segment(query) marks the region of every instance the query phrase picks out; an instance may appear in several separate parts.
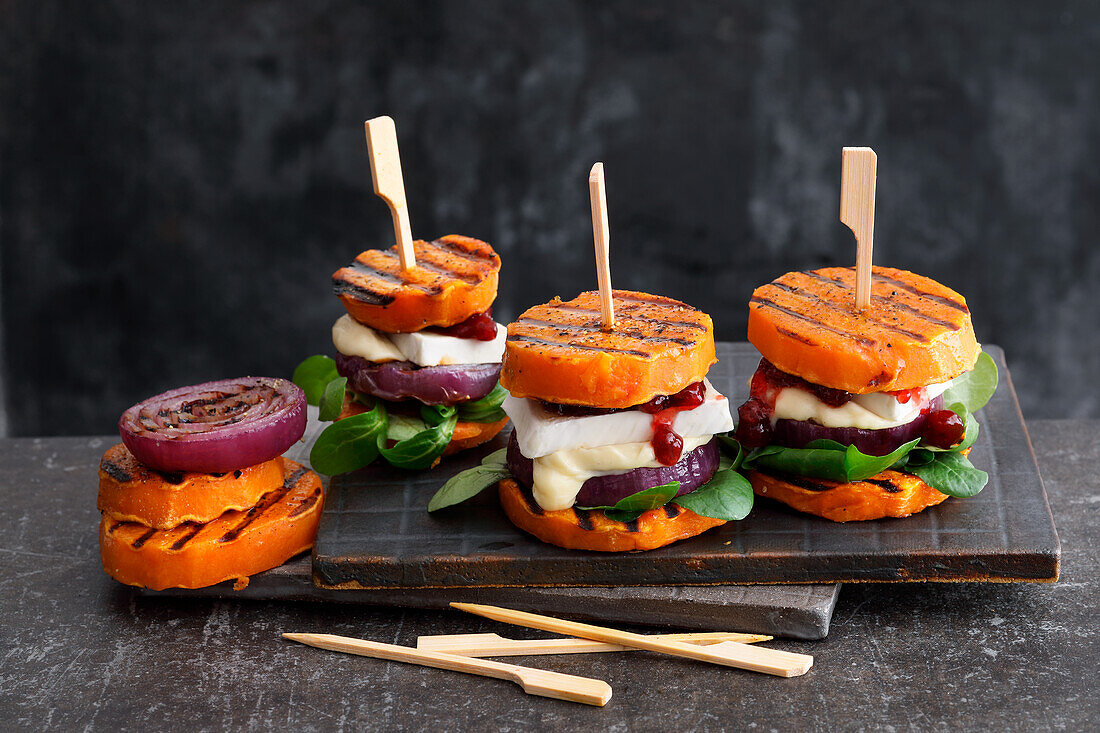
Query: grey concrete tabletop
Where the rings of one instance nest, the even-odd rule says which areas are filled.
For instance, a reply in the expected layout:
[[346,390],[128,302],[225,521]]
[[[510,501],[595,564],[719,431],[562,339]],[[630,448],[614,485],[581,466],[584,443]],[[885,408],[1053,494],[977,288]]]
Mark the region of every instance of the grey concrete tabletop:
[[[615,692],[605,709],[529,696],[508,682],[328,652],[281,641],[281,631],[328,632],[410,645],[422,634],[494,631],[522,635],[487,620],[452,612],[388,610],[338,604],[141,598],[104,576],[98,561],[95,466],[87,458],[110,443],[105,437],[0,440],[0,699],[4,730],[72,729],[505,730],[605,729],[626,730],[851,730],[1100,729],[1100,706],[1094,691],[1100,665],[1100,551],[1100,531],[1094,518],[1100,498],[1100,421],[1033,421],[1029,426],[1062,543],[1062,578],[1055,584],[868,584],[843,587],[828,639],[816,642],[775,641],[773,647],[814,654],[816,666],[804,677],[781,679],[642,652],[515,659],[518,663],[608,680]],[[88,475],[86,493],[58,489],[72,471]]]

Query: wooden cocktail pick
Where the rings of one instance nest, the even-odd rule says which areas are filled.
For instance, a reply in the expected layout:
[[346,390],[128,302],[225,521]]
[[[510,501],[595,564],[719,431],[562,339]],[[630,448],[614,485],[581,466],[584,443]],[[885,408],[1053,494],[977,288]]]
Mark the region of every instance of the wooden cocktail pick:
[[844,147],[842,154],[842,170],[840,220],[853,231],[857,242],[856,277],[856,309],[862,311],[870,306],[875,197],[877,170],[877,154],[869,147]]
[[599,706],[604,706],[612,696],[612,688],[604,681],[498,662],[412,648],[337,635],[305,633],[283,633],[283,638],[323,649],[352,654],[421,665],[507,680],[517,683],[529,694]]
[[401,266],[406,270],[416,266],[411,229],[408,214],[394,120],[388,116],[380,116],[365,122],[366,137],[368,146],[373,186],[375,193],[386,202],[391,211]]
[[589,179],[592,221],[596,260],[598,285],[600,295],[602,324],[605,330],[614,329],[615,321],[609,263],[609,234],[603,162],[596,162],[591,169]]
[[802,675],[808,671],[814,661],[812,656],[775,650],[728,641],[708,646],[699,646],[678,641],[665,641],[649,636],[488,605],[451,602],[453,608],[507,623],[668,654],[706,662],[786,677]]
[[[510,639],[494,633],[463,634],[420,636],[417,640],[417,649],[478,657],[545,655],[638,651],[631,647],[577,638],[535,639],[530,640]],[[655,635],[652,638],[704,645],[730,641],[753,643],[770,640],[772,636],[728,632],[707,632],[703,633],[682,633]]]

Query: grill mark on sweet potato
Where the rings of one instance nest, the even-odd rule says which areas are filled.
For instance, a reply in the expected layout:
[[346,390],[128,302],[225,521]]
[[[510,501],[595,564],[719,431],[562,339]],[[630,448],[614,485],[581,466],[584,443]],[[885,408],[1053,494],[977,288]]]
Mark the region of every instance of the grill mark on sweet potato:
[[530,512],[537,515],[542,515],[544,511],[534,498],[532,490],[517,480],[514,481],[519,487],[521,496],[522,496],[527,507]]
[[[589,332],[604,332],[603,326],[597,323],[567,324],[548,320],[528,318],[520,318],[514,323],[539,327],[545,327],[554,329],[559,332],[557,335],[566,336],[560,332],[567,330]],[[696,344],[695,340],[665,336],[647,336],[639,331],[633,331],[617,328],[614,333],[618,336],[623,336],[647,343],[674,343],[684,346],[692,346]]]
[[[854,315],[847,307],[819,293],[800,287],[774,281],[770,286],[788,293],[791,295],[850,318]],[[905,336],[921,343],[927,343],[931,340],[924,334],[900,327],[878,317],[873,313],[864,312],[861,316],[881,328],[892,333]]]
[[778,332],[794,340],[810,346],[818,346],[816,342],[809,338],[790,329],[783,327],[777,327]]
[[[461,281],[473,285],[478,283],[483,279],[480,275],[457,271],[448,267],[446,261],[440,262],[424,257],[417,257],[416,266],[423,269],[434,273],[443,277]],[[381,253],[388,260],[392,260],[399,263],[399,257],[396,252],[390,250],[386,250]]]
[[129,482],[133,480],[133,476],[119,465],[107,459],[103,459],[100,464],[100,469],[109,475],[112,479],[121,484]]
[[183,549],[189,541],[195,537],[202,529],[204,525],[193,523],[187,523],[191,525],[190,532],[182,536],[171,546],[170,550],[177,551]]
[[573,510],[576,517],[578,526],[582,529],[587,530],[591,530],[595,528],[590,515],[591,514],[590,510],[581,509],[574,507]]
[[320,500],[322,493],[320,488],[317,488],[311,495],[301,502],[295,510],[288,515],[291,518],[298,516],[304,513],[310,509]]
[[386,295],[356,284],[343,280],[338,274],[332,277],[333,291],[336,296],[347,296],[370,305],[386,306],[394,302],[395,298],[391,295]]
[[219,542],[229,542],[235,540],[246,528],[269,508],[281,500],[292,490],[298,481],[306,472],[305,467],[299,467],[285,478],[283,486],[264,495],[256,505],[247,510],[244,519],[217,540]]
[[650,352],[628,349],[620,349],[612,347],[607,347],[583,345],[564,341],[555,341],[527,335],[510,335],[506,340],[510,342],[528,342],[548,346],[552,346],[590,351],[595,351],[624,354],[646,358],[651,356]]
[[639,528],[638,519],[634,519],[628,521],[624,523],[626,527],[628,532],[638,532]]
[[[962,327],[960,324],[925,313],[919,309],[906,303],[877,295],[872,292],[871,297],[873,303],[885,304],[892,308],[898,309],[936,325],[953,330],[958,330]],[[851,292],[853,286],[847,282],[826,276],[814,271],[802,271],[803,274],[816,280]],[[883,280],[883,276],[873,276]]]
[[969,314],[969,310],[967,306],[952,299],[923,291],[916,287],[905,282],[890,277],[885,275],[877,274],[872,276],[872,282],[876,279],[889,283],[893,286],[911,293],[923,298],[927,298],[965,314]]
[[134,549],[140,549],[148,540],[152,538],[156,531],[154,528],[150,528],[133,542],[131,546]]
[[[415,289],[430,295],[436,295],[443,291],[437,279],[430,284],[425,284],[412,281],[401,273],[392,273],[375,267],[362,261],[356,260],[345,269],[362,275],[368,278],[373,278],[397,287],[405,287]],[[448,272],[440,277],[455,279],[452,273]],[[417,266],[421,266],[422,262],[418,261]],[[390,254],[384,251],[383,255]]]
[[891,479],[884,479],[866,478],[864,482],[878,486],[888,493],[898,493],[902,491],[902,487],[896,484]]
[[435,248],[441,250],[446,253],[458,256],[462,258],[480,265],[488,263],[493,263],[494,257],[490,255],[482,255],[477,251],[465,248],[457,242],[444,238],[435,240],[426,243]]
[[667,518],[669,519],[673,519],[678,516],[681,512],[681,507],[678,505],[670,502],[670,503],[665,504],[663,508]]
[[[615,315],[617,319],[654,323],[659,323],[670,326],[687,328],[706,332],[706,326],[696,321],[687,321],[660,319],[651,318],[641,314],[633,313],[629,311],[621,312],[617,310]],[[562,305],[556,309],[562,313],[583,314],[601,314],[598,309]]]
[[778,304],[773,301],[763,297],[755,295],[750,299],[750,303],[772,308],[794,319],[803,321],[820,328],[844,339],[850,339],[866,346],[873,346],[878,342],[867,337],[854,335],[828,325],[815,318],[798,312]]

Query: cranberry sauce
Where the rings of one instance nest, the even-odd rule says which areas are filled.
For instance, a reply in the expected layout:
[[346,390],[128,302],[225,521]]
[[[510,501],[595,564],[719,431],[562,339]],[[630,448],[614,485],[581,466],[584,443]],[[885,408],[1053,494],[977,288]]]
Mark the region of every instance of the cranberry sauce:
[[457,338],[484,341],[491,341],[495,339],[497,331],[497,325],[491,317],[491,308],[483,312],[474,314],[460,323],[447,327],[430,327],[424,330]]
[[961,442],[965,435],[965,425],[963,421],[957,414],[950,410],[943,409],[932,412],[928,415],[921,432],[921,437],[924,442],[937,448],[947,450]]
[[[834,408],[843,406],[853,398],[852,394],[843,390],[816,385],[796,376],[782,371],[763,358],[752,378],[750,388],[750,398],[738,408],[738,421],[735,436],[742,445],[748,448],[762,447],[776,441],[774,411],[778,393],[784,388],[793,387],[810,393],[823,403]],[[923,387],[889,392],[900,404],[923,399]],[[952,425],[941,430],[928,426],[932,440],[925,438],[930,444],[937,446],[954,435],[957,429]],[[919,412],[923,417],[933,409],[930,400]]]
[[566,417],[580,417],[607,414],[637,409],[653,416],[652,425],[654,432],[651,442],[658,462],[667,467],[679,462],[683,448],[683,439],[671,428],[677,412],[687,411],[697,408],[704,402],[706,389],[702,381],[691,384],[679,392],[672,395],[658,395],[645,403],[627,408],[603,408],[580,405],[569,405],[540,401],[541,406],[551,414]]

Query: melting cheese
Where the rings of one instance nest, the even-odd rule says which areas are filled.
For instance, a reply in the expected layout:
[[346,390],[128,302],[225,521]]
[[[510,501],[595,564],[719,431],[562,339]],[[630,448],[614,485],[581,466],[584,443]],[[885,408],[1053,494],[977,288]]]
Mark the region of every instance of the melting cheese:
[[[532,493],[539,506],[548,511],[561,510],[572,507],[584,482],[590,478],[624,473],[637,468],[662,466],[656,459],[651,442],[633,442],[556,451],[533,460],[533,482]],[[685,454],[710,441],[713,435],[683,437],[683,450]]]
[[[636,409],[606,414],[577,417],[566,417],[549,413],[535,400],[507,396],[502,407],[513,423],[521,452],[525,457],[533,459],[563,450],[648,441],[653,435],[653,416]],[[705,389],[704,402],[696,408],[676,413],[673,419],[672,429],[679,435],[710,435],[727,432],[734,427],[729,400],[717,391],[708,380],[704,380]]]
[[372,362],[409,361],[420,366],[430,366],[466,364],[501,363],[507,337],[506,328],[498,323],[495,340],[481,341],[474,339],[464,339],[432,332],[398,333],[388,334],[382,333],[356,321],[349,315],[345,314],[336,321],[332,330],[333,344],[339,352],[348,356],[358,356]]
[[919,416],[921,410],[932,399],[945,391],[951,382],[926,387],[919,397],[912,399],[907,403],[899,403],[894,396],[886,393],[872,393],[854,396],[850,401],[838,407],[829,406],[808,391],[795,387],[785,387],[777,393],[772,420],[786,419],[804,421],[812,421],[820,425],[837,428],[850,427],[873,430],[896,427],[911,422]]

